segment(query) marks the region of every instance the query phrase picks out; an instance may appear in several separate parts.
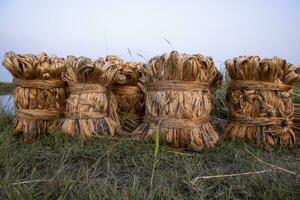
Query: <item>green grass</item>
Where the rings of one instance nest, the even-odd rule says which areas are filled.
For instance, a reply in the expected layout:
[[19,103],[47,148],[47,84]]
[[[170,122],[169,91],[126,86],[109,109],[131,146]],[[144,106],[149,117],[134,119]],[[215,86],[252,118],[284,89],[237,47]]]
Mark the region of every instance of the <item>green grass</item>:
[[13,92],[13,87],[14,89],[13,83],[10,83],[0,82],[0,95],[9,94]]
[[[151,176],[153,172],[154,152],[154,144],[144,144],[125,139],[112,139],[103,137],[92,140],[85,145],[81,144],[79,140],[62,135],[58,132],[53,133],[52,136],[45,136],[37,143],[28,143],[20,141],[11,136],[12,126],[11,117],[8,117],[7,125],[1,125],[0,132],[0,199],[143,199],[147,198],[154,199],[241,199],[249,198],[256,199],[296,199],[300,197],[299,177],[273,168],[260,162],[245,150],[248,150],[258,157],[269,163],[285,168],[300,174],[300,149],[294,149],[288,152],[281,150],[277,150],[273,152],[268,152],[257,149],[241,141],[232,142],[226,141],[221,143],[218,147],[198,153],[172,149],[161,145],[157,157],[153,178],[152,187],[150,185]],[[269,169],[273,171],[263,174],[199,180],[193,184],[193,179],[199,176],[207,176],[257,171]]]
[[300,104],[300,86],[298,83],[297,86],[294,87],[294,95],[295,93],[294,98],[294,103]]
[[[65,136],[58,131],[53,132],[51,136],[45,136],[35,143],[29,143],[18,140],[11,135],[13,127],[13,117],[10,112],[0,108],[0,199],[283,199],[300,199],[300,177],[275,168],[261,162],[257,158],[299,174],[300,174],[300,148],[288,150],[279,149],[269,152],[258,149],[242,141],[222,141],[216,148],[205,150],[201,152],[193,152],[173,149],[166,146],[160,146],[153,144],[139,143],[126,138],[120,139],[115,139],[100,137],[91,140],[83,146],[78,139]],[[195,183],[195,178],[203,176],[225,175],[239,173],[260,171],[271,170],[267,173],[231,177],[204,179],[199,178]],[[224,98],[224,92],[220,91],[216,96],[216,103],[220,104]],[[226,109],[220,108],[217,115],[222,116],[226,113]],[[258,158],[253,157],[250,152]]]

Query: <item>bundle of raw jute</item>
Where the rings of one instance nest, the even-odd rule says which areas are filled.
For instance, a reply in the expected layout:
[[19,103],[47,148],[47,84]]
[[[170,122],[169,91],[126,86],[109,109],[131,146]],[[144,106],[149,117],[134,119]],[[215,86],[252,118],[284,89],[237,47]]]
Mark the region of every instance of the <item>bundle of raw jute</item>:
[[125,81],[125,77],[119,74],[120,66],[114,63],[116,62],[106,61],[102,58],[92,61],[91,59],[83,57],[76,58],[70,59],[63,74],[63,78],[68,84],[70,95],[67,101],[65,116],[62,126],[62,132],[71,135],[80,135],[80,138],[84,141],[88,138],[98,134],[108,135],[112,136],[121,134],[121,127],[119,122],[119,118],[117,114],[117,103],[112,92],[107,89],[113,82],[118,81],[120,82]]
[[122,62],[121,67],[120,74],[126,77],[126,83],[118,82],[114,83],[110,89],[112,90],[115,96],[118,103],[118,113],[120,117],[122,128],[126,133],[130,133],[137,128],[139,124],[140,124],[144,114],[144,94],[138,85],[139,79],[141,75],[143,67],[143,63],[139,62]]
[[22,136],[25,140],[32,141],[38,139],[42,133],[50,133],[57,125],[58,119],[64,110],[65,106],[65,100],[66,94],[65,89],[66,83],[61,80],[61,73],[65,66],[65,59],[54,56],[49,56],[44,53],[42,53],[36,56],[31,54],[23,55],[16,54],[12,52],[6,52],[3,64],[11,73],[13,75],[15,88],[14,92],[15,114],[16,116],[15,120],[14,133]]
[[169,54],[165,54],[159,57],[152,58],[147,65],[140,80],[143,84],[141,86],[142,90],[146,92],[145,103],[146,112],[143,124],[138,127],[134,132],[134,137],[139,140],[154,141],[157,127],[159,130],[159,139],[161,144],[168,144],[177,148],[186,148],[196,150],[200,150],[205,148],[212,147],[216,144],[219,138],[218,134],[210,123],[210,113],[212,109],[212,98],[210,88],[213,84],[217,84],[220,78],[217,70],[211,58],[200,55],[196,55],[180,54],[174,51]]
[[225,137],[230,138],[242,138],[267,149],[274,146],[291,146],[295,141],[295,136],[292,127],[292,118],[294,109],[293,100],[293,91],[292,84],[300,80],[300,76],[296,71],[296,67],[282,59],[275,57],[271,59],[266,59],[260,60],[259,56],[244,56],[226,61],[226,66],[231,80],[226,97],[229,113],[229,123],[225,129]]

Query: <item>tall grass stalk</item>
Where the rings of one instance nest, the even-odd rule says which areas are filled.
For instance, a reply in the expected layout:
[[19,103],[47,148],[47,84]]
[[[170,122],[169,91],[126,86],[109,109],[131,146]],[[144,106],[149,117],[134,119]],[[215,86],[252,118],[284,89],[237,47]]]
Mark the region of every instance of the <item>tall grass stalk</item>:
[[155,135],[155,139],[154,154],[154,158],[152,170],[151,174],[150,185],[150,195],[153,187],[153,182],[155,171],[158,161],[159,162],[158,158],[159,146],[160,130],[159,132],[160,121],[156,128]]

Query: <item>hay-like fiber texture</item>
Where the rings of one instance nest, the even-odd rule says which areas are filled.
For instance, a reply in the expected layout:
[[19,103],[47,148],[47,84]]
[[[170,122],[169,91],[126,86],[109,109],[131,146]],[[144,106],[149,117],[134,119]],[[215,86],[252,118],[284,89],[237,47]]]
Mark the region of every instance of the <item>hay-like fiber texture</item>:
[[126,134],[130,133],[134,130],[139,126],[144,115],[144,109],[145,95],[142,91],[139,86],[139,79],[141,78],[143,66],[143,63],[139,62],[123,62],[119,64],[121,65],[120,74],[126,78],[126,82],[117,82],[113,84],[111,88],[116,98],[118,105],[118,115],[119,113],[122,129]]
[[159,134],[159,140],[161,144],[167,144],[177,148],[185,148],[195,150],[201,150],[205,148],[214,147],[220,138],[210,122],[210,114],[212,110],[212,96],[209,87],[215,86],[221,80],[212,58],[199,55],[180,54],[175,51],[151,59],[144,70],[141,80],[141,86],[146,93],[145,102],[145,106],[146,112],[144,122],[133,132],[135,139],[147,141],[155,141],[156,129],[158,126]]
[[287,147],[293,145],[296,139],[292,127],[292,120],[294,108],[293,101],[293,90],[292,85],[299,81],[299,76],[294,65],[287,63],[286,60],[275,57],[270,59],[265,59],[261,60],[258,56],[243,56],[226,61],[227,70],[231,80],[226,96],[226,100],[228,107],[230,118],[230,123],[226,126],[224,136],[231,139],[237,138],[241,138],[247,141],[267,149],[277,146]]
[[117,111],[117,103],[113,94],[108,88],[114,81],[124,82],[125,78],[120,73],[120,65],[116,64],[116,62],[111,61],[100,58],[94,61],[85,57],[76,58],[70,59],[63,74],[63,78],[68,84],[70,95],[67,101],[65,116],[62,126],[62,132],[74,136],[78,134],[83,141],[98,134],[112,136],[121,135],[121,128]]
[[48,56],[45,52],[38,55],[27,54],[25,55],[16,54],[13,52],[6,52],[3,64],[13,76],[15,85],[14,95],[15,113],[16,115],[14,127],[14,134],[22,136],[23,140],[32,141],[36,140],[44,133],[50,133],[58,124],[58,120],[65,107],[65,97],[66,99],[65,85],[61,79],[61,73],[65,67],[65,59],[54,56]]

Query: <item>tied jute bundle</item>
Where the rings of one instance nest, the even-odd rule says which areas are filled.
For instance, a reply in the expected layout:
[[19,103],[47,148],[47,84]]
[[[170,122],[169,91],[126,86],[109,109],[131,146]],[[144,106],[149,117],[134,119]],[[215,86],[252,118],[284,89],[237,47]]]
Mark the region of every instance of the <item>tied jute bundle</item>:
[[297,75],[295,66],[288,64],[285,60],[275,57],[271,59],[266,59],[260,60],[259,56],[244,56],[226,61],[226,65],[231,81],[226,96],[226,100],[229,112],[229,124],[226,126],[224,134],[226,138],[241,138],[265,148],[277,146],[289,146],[295,143],[295,136],[292,127],[292,120],[294,108],[293,103],[293,91],[292,84],[300,80],[299,73]]
[[61,73],[65,66],[65,59],[54,56],[49,56],[44,53],[42,53],[36,56],[31,54],[23,55],[16,54],[12,52],[6,52],[3,64],[11,73],[13,75],[15,88],[14,92],[15,114],[16,115],[14,129],[14,133],[21,136],[28,141],[33,141],[39,138],[44,133],[50,133],[58,124],[58,119],[64,110],[66,93],[65,91],[66,83],[61,80]]
[[142,78],[140,79],[142,83],[141,88],[146,91],[145,104],[146,113],[144,123],[137,128],[133,133],[135,138],[139,140],[151,141],[155,141],[155,134],[157,126],[159,130],[159,139],[161,144],[167,144],[177,148],[184,148],[196,150],[212,147],[216,144],[219,138],[218,134],[214,129],[210,121],[210,115],[212,108],[212,97],[209,88],[218,82],[219,77],[218,72],[211,58],[200,55],[196,55],[180,54],[174,51],[169,54],[165,54],[159,57],[155,57],[151,59],[144,70]]
[[137,128],[140,124],[144,114],[144,94],[138,85],[139,79],[141,76],[143,65],[143,63],[127,62],[122,62],[121,67],[120,74],[126,78],[126,82],[118,82],[114,83],[110,89],[112,90],[115,96],[118,103],[118,113],[120,117],[122,128],[126,133],[130,133]]
[[88,138],[98,134],[108,135],[112,136],[121,134],[121,128],[118,115],[117,114],[117,103],[112,92],[107,89],[114,81],[124,81],[125,78],[119,74],[119,66],[110,61],[106,61],[102,58],[97,59],[96,61],[92,61],[91,59],[83,57],[74,58],[68,62],[67,66],[63,74],[63,79],[68,83],[70,95],[67,101],[65,116],[62,127],[62,132],[71,135],[80,135],[80,138],[84,141]]

